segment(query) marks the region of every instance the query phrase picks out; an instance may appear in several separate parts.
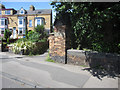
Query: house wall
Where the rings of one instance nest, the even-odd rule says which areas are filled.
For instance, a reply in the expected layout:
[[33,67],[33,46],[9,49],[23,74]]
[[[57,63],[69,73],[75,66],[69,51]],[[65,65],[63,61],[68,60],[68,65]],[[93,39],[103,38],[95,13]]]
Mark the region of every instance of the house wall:
[[[7,10],[2,10],[2,15],[5,15],[5,11]],[[10,10],[11,15],[13,15],[13,10]]]
[[[15,38],[22,38],[23,36],[24,35],[19,36],[21,35],[18,35],[18,17],[21,16],[25,17],[23,16],[27,17],[27,22],[26,23],[28,32],[30,30],[34,30],[35,28],[35,17],[43,17],[45,20],[45,26],[44,24],[46,32],[48,32],[49,34],[51,27],[51,21],[52,19],[51,14],[38,14],[28,15],[24,14],[22,15],[18,15],[14,14],[16,15],[13,14],[15,10],[13,9],[2,9],[2,15],[0,17],[7,17],[8,19],[8,29],[12,29],[13,30],[13,27],[16,27],[16,32],[17,36],[16,34],[17,37]],[[11,14],[9,15],[5,15],[5,11],[7,10],[10,10]],[[29,20],[32,20],[32,27],[29,27]],[[12,33],[11,38],[13,38],[13,31]]]
[[[33,18],[37,17],[41,17],[45,18],[45,29],[49,29],[50,31],[51,21],[50,23],[51,19],[51,15],[46,15],[48,14],[44,15],[28,15],[27,18],[27,26],[28,32],[30,30],[34,30],[35,26],[35,19]],[[29,27],[29,20],[32,20],[32,27]]]
[[[51,24],[50,19],[51,21],[51,15],[46,15],[48,14],[44,15],[27,15],[27,30],[29,31],[30,30],[34,30],[35,26],[35,17],[41,17],[45,18],[45,30],[50,30]],[[18,38],[22,38],[24,36],[22,35],[23,36],[18,36],[18,17],[17,15],[8,15],[4,17],[8,17],[8,29],[13,29],[13,27],[16,27],[16,31],[17,33],[16,33]],[[32,20],[32,27],[29,27],[29,20]],[[13,36],[13,32],[11,36],[12,38]],[[13,12],[12,10],[11,14]],[[25,16],[24,14],[23,16]],[[4,12],[3,11],[3,13],[4,13]]]

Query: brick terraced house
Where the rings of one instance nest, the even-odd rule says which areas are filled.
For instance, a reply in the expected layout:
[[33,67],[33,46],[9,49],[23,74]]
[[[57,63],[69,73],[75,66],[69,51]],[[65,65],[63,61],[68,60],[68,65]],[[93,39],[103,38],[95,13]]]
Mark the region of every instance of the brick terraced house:
[[50,9],[35,9],[35,8],[32,4],[29,8],[29,10],[25,10],[22,6],[20,9],[21,10],[16,10],[12,8],[6,9],[4,5],[0,4],[0,37],[3,37],[4,35],[4,33],[5,29],[9,29],[12,33],[13,34],[9,37],[14,39],[19,38],[23,38],[25,35],[26,30],[30,31],[36,29],[34,28],[38,25],[44,25],[45,29],[45,30],[48,34],[51,30],[52,18],[52,10]]

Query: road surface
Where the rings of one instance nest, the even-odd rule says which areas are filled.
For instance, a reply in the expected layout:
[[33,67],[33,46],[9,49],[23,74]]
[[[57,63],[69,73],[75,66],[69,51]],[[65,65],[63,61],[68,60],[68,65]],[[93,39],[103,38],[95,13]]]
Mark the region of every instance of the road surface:
[[89,72],[81,70],[85,67],[76,66],[72,65],[67,65],[55,63],[47,62],[45,60],[47,56],[47,53],[44,54],[40,56],[33,56],[29,57],[27,56],[23,56],[0,52],[0,65],[2,66],[0,70],[0,74],[2,79],[2,88],[105,88],[118,88],[118,78],[109,78],[105,77],[102,81],[92,76]]

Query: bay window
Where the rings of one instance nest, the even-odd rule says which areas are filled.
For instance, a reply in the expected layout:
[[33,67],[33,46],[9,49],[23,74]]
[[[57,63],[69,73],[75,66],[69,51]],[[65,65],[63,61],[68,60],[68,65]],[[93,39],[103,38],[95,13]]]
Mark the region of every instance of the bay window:
[[11,11],[10,10],[6,10],[5,13],[5,15],[10,15],[11,13]]
[[44,21],[45,21],[43,17],[36,17],[35,20],[35,26],[40,25],[44,25]]
[[37,20],[37,25],[41,25],[41,22],[40,21],[42,20],[38,19]]
[[22,19],[19,19],[19,25],[20,25],[24,24],[22,23]]

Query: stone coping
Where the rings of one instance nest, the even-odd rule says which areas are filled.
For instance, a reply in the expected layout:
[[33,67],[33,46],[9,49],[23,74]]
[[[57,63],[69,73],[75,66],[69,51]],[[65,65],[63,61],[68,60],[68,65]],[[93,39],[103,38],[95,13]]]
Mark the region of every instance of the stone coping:
[[111,56],[116,56],[120,57],[120,54],[114,53],[107,53],[94,51],[88,51],[80,50],[72,49],[68,49],[67,52],[69,53],[70,52],[77,53],[81,53],[85,54],[83,53],[88,54],[90,54],[99,55],[97,54],[105,56],[113,55]]

